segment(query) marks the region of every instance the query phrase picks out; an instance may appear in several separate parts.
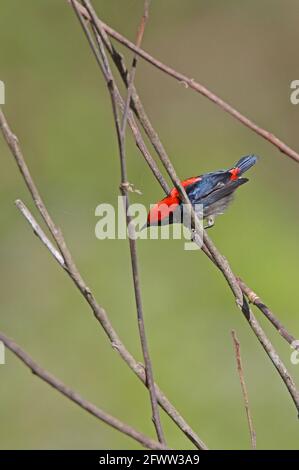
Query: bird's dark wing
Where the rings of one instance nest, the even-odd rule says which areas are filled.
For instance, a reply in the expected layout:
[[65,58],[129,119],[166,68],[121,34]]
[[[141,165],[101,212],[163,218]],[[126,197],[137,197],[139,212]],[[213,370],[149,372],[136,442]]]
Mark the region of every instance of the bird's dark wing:
[[205,197],[201,198],[200,203],[201,203],[205,205],[209,205],[213,204],[218,201],[233,193],[239,186],[244,184],[249,180],[246,178],[240,178],[238,179],[233,181],[229,181],[226,185],[218,189],[216,189]]
[[200,203],[202,198],[206,197],[213,192],[218,189],[224,186],[224,185],[230,178],[229,171],[221,170],[216,172],[204,174],[197,183],[195,182],[185,187],[187,193],[192,203]]

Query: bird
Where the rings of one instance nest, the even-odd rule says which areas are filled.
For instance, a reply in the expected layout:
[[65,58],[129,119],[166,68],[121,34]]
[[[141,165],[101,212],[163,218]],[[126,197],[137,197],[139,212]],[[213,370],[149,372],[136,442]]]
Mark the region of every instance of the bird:
[[[257,155],[251,154],[242,157],[232,168],[219,170],[188,178],[180,183],[184,188],[197,215],[201,215],[206,222],[205,228],[211,228],[215,223],[216,216],[223,214],[229,205],[237,188],[249,181],[248,178],[240,177],[256,163],[258,159]],[[178,190],[174,187],[167,196],[152,206],[147,216],[147,222],[142,228],[184,222],[183,216],[184,212],[183,207]]]

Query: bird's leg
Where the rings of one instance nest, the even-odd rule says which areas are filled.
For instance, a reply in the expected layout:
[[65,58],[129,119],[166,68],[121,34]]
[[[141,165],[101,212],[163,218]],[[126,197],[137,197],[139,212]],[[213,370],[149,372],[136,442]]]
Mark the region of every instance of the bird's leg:
[[214,227],[215,221],[215,216],[210,216],[205,220],[207,220],[207,224],[205,227],[204,225],[204,229],[208,229],[212,227],[213,225]]

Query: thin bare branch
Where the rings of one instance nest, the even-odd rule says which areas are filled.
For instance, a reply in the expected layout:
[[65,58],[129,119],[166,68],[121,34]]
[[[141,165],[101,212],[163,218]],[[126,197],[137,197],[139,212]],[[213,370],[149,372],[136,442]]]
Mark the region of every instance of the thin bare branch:
[[[236,302],[257,338],[281,377],[294,403],[298,413],[299,413],[299,393],[292,377],[270,341],[254,315],[242,293],[243,299],[243,303],[240,303],[239,299],[237,299],[236,295],[230,283],[232,280],[234,290],[237,283],[239,287],[239,281],[232,272],[229,266],[230,274],[226,279],[232,290],[236,298]],[[205,253],[222,272],[226,270],[226,264],[224,267],[220,267],[205,243],[202,248]],[[195,237],[195,243],[197,243],[196,236]]]
[[[129,213],[130,202],[128,192],[128,181],[126,163],[126,159],[125,140],[128,115],[137,65],[137,54],[133,60],[129,81],[127,96],[123,113],[122,121],[120,127],[117,121],[116,115],[117,106],[114,94],[111,95],[114,103],[114,113],[117,132],[119,136],[119,148],[121,167],[121,183],[120,188],[125,201],[126,220],[129,233],[129,241],[134,288],[137,312],[138,326],[145,367],[146,376],[146,380],[149,391],[152,410],[152,418],[156,431],[159,443],[166,444],[160,417],[158,403],[155,391],[153,369],[149,351],[148,343],[146,334],[141,293],[140,279],[137,252],[137,248],[134,231]],[[149,10],[150,0],[145,0],[144,5],[144,10],[138,31],[136,44],[140,47],[149,15]],[[113,77],[113,85],[115,81]]]
[[[201,94],[217,105],[223,110],[231,115],[244,125],[268,141],[276,147],[283,153],[295,161],[299,163],[299,154],[272,133],[258,125],[222,99],[203,85],[191,78],[177,71],[158,60],[123,36],[98,18],[97,21],[97,26],[102,28],[109,35],[160,70],[179,81],[179,82]],[[90,0],[84,1],[90,5]]]
[[[136,145],[145,159],[149,167],[165,192],[168,194],[170,189],[159,169],[155,161],[148,150],[145,144],[140,131],[137,125],[131,110],[128,111],[128,122],[135,140]],[[109,86],[109,79],[100,54],[96,46],[90,33],[83,20],[89,14],[85,8],[75,0],[68,0],[68,1],[74,9],[84,31],[92,51],[101,70],[104,76],[107,86]],[[115,96],[121,112],[124,112],[125,104],[117,87],[115,84]],[[103,42],[103,36],[98,37],[99,35],[96,38],[99,48],[101,48],[101,38]],[[106,38],[107,36],[103,30],[103,34]]]
[[76,281],[82,290],[85,290],[84,282],[79,274],[77,269],[66,245],[64,238],[60,229],[56,226],[45,205],[32,178],[23,156],[19,142],[15,134],[11,130],[1,109],[0,110],[0,127],[5,140],[11,151],[17,164],[21,174],[31,195],[36,207],[47,226],[64,260],[65,268],[71,276],[76,276]]
[[[131,95],[131,89],[135,76],[137,61],[134,57],[130,78],[130,84],[128,88],[128,94],[123,113],[122,123],[120,124],[117,107],[116,84],[100,37],[97,38],[103,66],[102,71],[107,80],[108,89],[110,94],[118,142],[121,168],[121,182],[120,187],[125,203],[125,209],[127,225],[129,233],[129,241],[133,279],[139,332],[140,339],[145,366],[146,377],[146,381],[149,391],[152,410],[152,418],[158,438],[161,443],[165,443],[164,433],[163,432],[159,412],[158,403],[155,391],[152,363],[150,357],[145,327],[142,301],[137,253],[137,251],[134,229],[131,223],[131,218],[128,212],[130,204],[128,193],[128,183],[126,159],[125,140],[126,125],[127,121]],[[137,37],[138,44],[140,45],[144,31],[146,18],[148,17],[148,2],[146,0],[143,15]],[[80,22],[83,27],[87,37],[89,36],[82,18]],[[77,15],[81,13],[77,9]]]
[[253,449],[256,449],[256,433],[254,429],[253,422],[250,411],[248,394],[244,376],[243,367],[241,357],[240,348],[240,344],[236,335],[236,333],[233,329],[231,332],[233,341],[236,359],[238,372],[242,391],[244,402],[245,409],[247,418],[250,435],[251,443]]
[[[124,361],[143,383],[146,384],[146,378],[144,368],[130,353],[120,339],[112,325],[104,308],[98,304],[93,294],[84,281],[74,264],[66,247],[64,240],[61,242],[62,233],[59,231],[59,236],[55,238],[60,250],[65,260],[64,252],[68,254],[67,272],[89,305],[95,317],[101,325],[110,341],[112,346],[119,354]],[[39,212],[45,215],[46,221],[50,218],[49,214],[34,183],[23,156],[18,140],[11,130],[3,113],[0,108],[0,127],[4,137],[11,151],[12,155],[19,167],[24,180],[32,196],[36,206]],[[157,397],[160,405],[174,422],[184,433],[199,449],[206,450],[207,446],[192,429],[176,409],[169,401],[162,391],[155,384]],[[51,224],[55,226],[51,218]]]
[[67,269],[65,262],[60,252],[56,249],[52,243],[38,224],[26,206],[22,201],[18,199],[15,203],[17,207],[28,222],[32,228],[34,232],[50,252],[63,269]]
[[24,179],[28,189],[37,208],[43,218],[51,233],[54,239],[58,236],[59,229],[55,225],[46,208],[40,196],[33,180],[32,179],[27,166],[23,158],[21,150],[19,144],[17,136],[13,133],[9,127],[5,117],[1,109],[0,110],[0,124],[2,133],[6,142],[14,156],[15,160]]
[[37,376],[63,395],[78,405],[78,406],[105,423],[138,442],[147,449],[166,449],[166,446],[154,440],[139,432],[132,427],[124,423],[118,419],[102,410],[92,403],[83,398],[80,394],[66,385],[45,369],[38,364],[31,356],[16,343],[11,338],[7,337],[4,333],[0,332],[0,341],[12,352],[31,370],[33,374]]
[[270,322],[277,330],[280,335],[295,349],[299,350],[299,346],[296,342],[296,338],[290,334],[281,322],[277,318],[269,308],[270,307],[266,306],[253,290],[244,283],[244,281],[239,278],[237,278],[239,284],[243,292],[251,303],[255,305],[265,316]]
[[[127,91],[127,95],[122,119],[121,130],[121,137],[124,143],[125,141],[125,135],[126,127],[132,94],[133,90],[136,71],[137,65],[137,60],[138,56],[136,53],[133,58],[131,71],[129,77]],[[138,30],[137,35],[136,46],[140,48],[142,41],[146,25],[149,15],[149,8],[151,0],[145,0],[144,5],[144,10]]]

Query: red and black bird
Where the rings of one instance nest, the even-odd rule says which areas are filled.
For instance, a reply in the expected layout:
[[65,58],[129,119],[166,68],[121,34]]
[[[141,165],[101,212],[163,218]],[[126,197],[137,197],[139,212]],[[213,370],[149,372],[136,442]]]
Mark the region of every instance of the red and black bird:
[[[191,203],[194,207],[196,212],[201,215],[207,222],[206,228],[213,226],[215,217],[224,213],[232,199],[236,189],[249,180],[240,176],[244,173],[256,163],[257,159],[257,155],[248,155],[241,158],[232,168],[225,170],[220,170],[189,178],[181,182],[185,189]],[[180,200],[178,190],[174,187],[168,196],[167,196],[152,207],[148,214],[146,226],[159,225],[164,225],[174,223],[183,222],[183,206]]]

